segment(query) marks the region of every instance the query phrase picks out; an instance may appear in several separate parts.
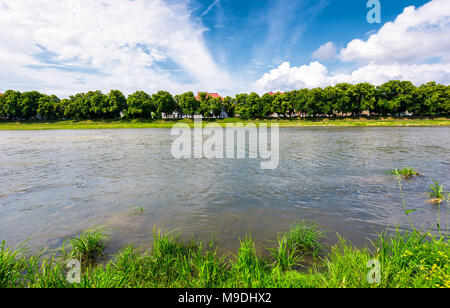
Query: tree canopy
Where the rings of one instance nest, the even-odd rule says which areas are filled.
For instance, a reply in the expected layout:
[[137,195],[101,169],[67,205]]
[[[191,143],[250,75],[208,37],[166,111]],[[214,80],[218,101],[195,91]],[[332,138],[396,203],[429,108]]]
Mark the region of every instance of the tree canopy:
[[212,97],[205,92],[199,93],[198,100],[191,91],[174,97],[168,91],[160,91],[152,95],[138,91],[126,97],[118,90],[111,90],[108,95],[98,91],[91,91],[87,93],[79,93],[62,100],[54,95],[45,95],[36,91],[24,92],[9,90],[0,96],[0,119],[21,120],[43,119],[47,120],[66,119],[116,119],[122,117],[148,119],[169,115],[176,111],[190,117],[200,114],[206,117],[218,117],[225,111],[230,117],[239,116],[243,118],[263,118],[273,116],[283,117],[298,116],[320,117],[353,116],[369,115],[376,116],[396,116],[408,113],[417,116],[450,115],[450,86],[430,82],[417,87],[409,81],[392,80],[378,86],[367,83],[353,84],[343,83],[323,88],[293,90],[285,93],[268,93],[261,96],[256,93],[238,94],[234,97]]

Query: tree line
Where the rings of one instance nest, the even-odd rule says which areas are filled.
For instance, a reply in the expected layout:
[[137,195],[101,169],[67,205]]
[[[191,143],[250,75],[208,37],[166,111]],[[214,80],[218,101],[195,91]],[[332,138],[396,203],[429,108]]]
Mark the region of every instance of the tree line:
[[54,95],[47,95],[34,91],[22,93],[10,90],[0,96],[0,119],[15,120],[31,120],[35,119],[50,120],[73,119],[116,119],[120,118],[139,119],[155,119],[175,112],[191,117],[198,114],[207,117],[218,117],[225,111],[229,117],[239,116],[243,118],[287,117],[298,116],[312,117],[359,116],[363,115],[374,116],[396,116],[408,113],[415,116],[450,115],[450,87],[432,82],[417,87],[411,82],[393,80],[376,87],[368,83],[352,84],[344,83],[324,88],[304,89],[281,93],[269,93],[261,96],[256,93],[246,94],[239,94],[234,97],[212,98],[206,93],[199,93],[198,98],[191,92],[175,96],[164,90],[152,95],[139,91],[126,97],[119,90],[111,90],[108,95],[98,91],[73,95],[66,99],[60,99]]

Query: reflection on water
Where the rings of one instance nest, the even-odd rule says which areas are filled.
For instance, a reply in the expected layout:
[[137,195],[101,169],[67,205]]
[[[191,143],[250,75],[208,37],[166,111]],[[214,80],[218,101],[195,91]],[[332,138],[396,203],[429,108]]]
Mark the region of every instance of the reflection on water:
[[[411,166],[419,170],[424,176],[410,181],[404,186],[408,207],[421,209],[412,215],[415,225],[434,228],[437,215],[437,207],[427,203],[425,194],[433,177],[450,188],[450,128],[431,128],[285,128],[280,130],[280,164],[277,170],[261,170],[259,160],[174,160],[169,152],[174,138],[167,129],[135,130],[48,131],[0,132],[0,238],[14,244],[33,236],[32,243],[56,248],[64,238],[93,227],[105,226],[113,237],[112,247],[117,248],[132,242],[147,247],[155,225],[181,233],[186,237],[196,236],[207,239],[213,237],[226,249],[234,249],[245,234],[250,232],[261,246],[270,246],[278,232],[286,231],[294,220],[317,220],[329,233],[331,242],[335,241],[337,232],[360,246],[388,226],[407,225],[397,184],[385,171],[397,167]],[[132,209],[138,206],[145,210],[142,216],[132,216]]]

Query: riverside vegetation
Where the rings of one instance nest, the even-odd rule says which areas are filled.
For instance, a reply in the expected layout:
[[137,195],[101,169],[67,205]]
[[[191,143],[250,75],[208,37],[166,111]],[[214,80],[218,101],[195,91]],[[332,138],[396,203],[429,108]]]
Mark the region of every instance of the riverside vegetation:
[[237,115],[243,119],[263,119],[269,117],[283,118],[300,117],[315,118],[322,117],[329,118],[347,116],[359,117],[363,114],[370,116],[385,117],[406,114],[417,116],[448,116],[450,112],[450,87],[432,82],[417,87],[408,81],[393,80],[376,87],[365,82],[355,85],[344,83],[332,87],[296,90],[284,93],[270,93],[260,96],[256,93],[246,94],[238,94],[234,97],[213,97],[206,93],[200,93],[197,97],[191,92],[174,96],[166,91],[160,91],[152,95],[139,91],[126,97],[118,90],[111,90],[108,95],[98,91],[75,94],[66,99],[61,99],[54,95],[46,95],[35,91],[23,93],[11,90],[0,96],[0,119],[13,121],[38,119],[47,121],[62,120],[112,120],[121,118],[146,120],[159,119],[166,115],[170,116],[175,113],[191,118],[195,115],[201,115],[206,118],[218,118],[225,112],[231,119]]
[[389,172],[396,177],[402,177],[406,179],[410,179],[410,178],[415,176],[419,176],[419,174],[416,170],[412,168],[407,168],[399,169],[395,168],[392,172]]
[[[369,248],[358,249],[341,237],[339,243],[327,250],[320,243],[325,234],[316,223],[299,222],[293,225],[288,233],[279,236],[277,248],[269,249],[269,256],[264,257],[257,254],[255,244],[250,235],[242,239],[237,254],[218,255],[216,245],[212,242],[206,244],[200,241],[183,242],[176,236],[155,229],[152,250],[143,250],[130,245],[108,260],[103,253],[108,237],[97,231],[83,233],[67,242],[58,251],[31,254],[25,243],[13,250],[4,241],[0,247],[0,288],[15,288],[27,287],[36,288],[131,288],[135,287],[168,288],[301,288],[305,287],[334,288],[399,288],[450,288],[450,249],[448,245],[449,234],[448,230],[449,196],[443,198],[447,203],[447,229],[442,231],[440,219],[441,202],[438,206],[438,234],[432,234],[422,229],[416,229],[411,223],[411,231],[382,232]],[[67,279],[67,261],[76,258],[82,265],[81,283],[69,283]],[[368,278],[372,273],[368,267],[373,259],[381,263],[379,284],[370,284]],[[403,196],[401,183],[404,178],[399,171],[396,175]],[[313,257],[314,263],[308,265],[304,262],[306,256]],[[405,215],[409,215],[416,210],[407,210],[404,202]]]

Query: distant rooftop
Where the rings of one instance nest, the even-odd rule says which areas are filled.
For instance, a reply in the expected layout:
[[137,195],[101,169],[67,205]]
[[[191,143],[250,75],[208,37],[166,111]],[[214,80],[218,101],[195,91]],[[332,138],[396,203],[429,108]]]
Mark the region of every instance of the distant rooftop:
[[207,93],[207,98],[218,98],[222,99],[222,97],[217,93],[211,93],[203,92],[199,92],[197,96],[196,97],[197,100],[200,100],[200,94],[203,93]]

